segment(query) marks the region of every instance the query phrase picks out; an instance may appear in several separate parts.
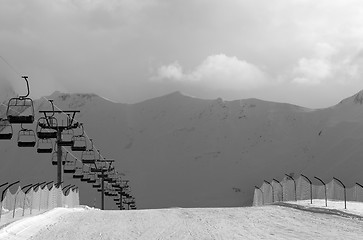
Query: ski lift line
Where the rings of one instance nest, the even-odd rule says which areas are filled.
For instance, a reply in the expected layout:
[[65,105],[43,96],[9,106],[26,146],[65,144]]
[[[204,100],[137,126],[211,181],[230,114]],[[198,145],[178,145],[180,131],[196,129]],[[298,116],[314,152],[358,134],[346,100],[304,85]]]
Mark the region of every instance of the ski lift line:
[[[86,131],[83,129],[84,134],[90,142],[92,142],[92,144],[93,148],[99,152],[101,151],[97,148],[91,140],[91,139],[88,135]],[[56,108],[61,112],[67,116],[68,116],[63,110],[53,103],[52,105]],[[77,158],[71,153],[66,149],[67,152],[78,161],[81,161]],[[100,153],[100,158],[105,159],[105,157],[103,157]],[[43,98],[47,100],[48,102],[49,100],[45,97],[43,95]],[[78,122],[80,122],[76,119],[73,119]],[[65,149],[64,147],[61,148]]]
[[14,71],[17,75],[21,76],[21,74],[7,61],[4,57],[0,55],[0,58]]
[[[53,103],[53,106],[56,108],[61,112],[67,116],[68,116],[65,112],[56,105]],[[85,131],[83,128],[84,134],[87,138],[90,142],[91,140],[91,139],[88,135],[86,131],[86,129]],[[96,150],[100,150],[96,147],[95,147],[94,143],[93,146]],[[47,98],[43,96],[43,98],[47,100],[48,102],[49,100]],[[78,122],[80,122],[76,119],[73,119]],[[103,158],[104,158],[102,155],[100,156]]]
[[[12,111],[16,112],[16,113],[20,114],[22,113],[16,110],[12,109]],[[0,104],[6,107],[9,107],[3,103]]]

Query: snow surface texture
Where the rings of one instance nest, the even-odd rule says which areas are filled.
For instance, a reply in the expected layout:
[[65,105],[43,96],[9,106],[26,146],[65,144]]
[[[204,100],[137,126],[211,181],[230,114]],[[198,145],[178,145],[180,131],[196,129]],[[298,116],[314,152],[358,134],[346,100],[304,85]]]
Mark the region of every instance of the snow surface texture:
[[[357,94],[330,108],[313,110],[285,103],[276,103],[252,99],[225,101],[221,99],[205,100],[185,96],[178,92],[135,104],[113,103],[92,94],[63,94],[58,92],[47,98],[54,99],[54,103],[62,109],[74,109],[82,111],[75,117],[83,123],[88,134],[105,157],[115,159],[114,167],[126,174],[125,179],[129,179],[132,193],[136,197],[137,208],[186,207],[216,207],[252,205],[255,184],[259,185],[265,179],[270,181],[274,178],[281,179],[285,173],[298,175],[302,173],[308,176],[317,176],[328,182],[334,177],[340,178],[349,189],[357,182],[363,183],[363,176],[360,171],[363,167],[363,105],[360,100],[363,93]],[[0,145],[1,166],[0,173],[2,182],[20,180],[25,183],[56,179],[56,170],[51,164],[51,154],[37,154],[35,149],[19,149],[16,145],[16,133],[12,141],[2,141]],[[64,178],[65,183],[75,184],[80,187],[80,203],[100,207],[100,194],[88,184],[79,181],[66,174]],[[36,114],[39,110],[50,110],[50,104],[43,98],[34,102]],[[112,199],[106,197],[106,209],[117,208]],[[19,127],[14,127],[14,133],[18,131]],[[8,169],[17,169],[15,173]]]
[[[0,239],[17,240],[38,240],[45,239],[50,240],[54,239],[63,240],[75,239],[79,240],[98,239],[192,239],[314,239],[361,239],[363,231],[361,219],[345,217],[329,214],[329,210],[324,214],[298,210],[292,208],[270,205],[271,206],[236,208],[200,208],[190,209],[180,208],[126,211],[103,211],[87,208],[58,208],[37,216],[27,218],[11,224],[0,230]],[[363,215],[363,204],[357,203],[355,207],[355,213]],[[344,204],[341,202],[335,202],[338,208]],[[324,202],[314,201],[318,207]],[[305,202],[298,202],[304,206],[311,206]]]

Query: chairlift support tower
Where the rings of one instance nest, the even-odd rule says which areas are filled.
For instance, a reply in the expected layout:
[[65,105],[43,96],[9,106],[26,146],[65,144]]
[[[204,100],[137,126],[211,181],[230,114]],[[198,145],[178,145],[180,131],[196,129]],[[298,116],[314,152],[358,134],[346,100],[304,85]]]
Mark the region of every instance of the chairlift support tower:
[[64,110],[66,111],[58,110],[54,110],[54,108],[52,100],[50,100],[51,104],[52,104],[53,110],[42,110],[38,113],[43,114],[45,119],[50,119],[50,117],[52,117],[56,114],[67,114],[68,118],[67,119],[67,123],[63,125],[58,124],[57,126],[53,126],[51,123],[47,122],[47,124],[43,127],[45,128],[52,129],[56,131],[57,135],[57,184],[61,184],[63,180],[62,161],[62,144],[58,144],[62,142],[62,132],[65,130],[74,129],[78,127],[79,123],[74,121],[75,117],[76,114],[80,112],[79,110]]
[[[96,165],[96,169],[94,171],[98,172],[98,177],[101,178],[101,210],[104,210],[104,205],[105,187],[105,177],[108,176],[107,172],[109,172],[111,167],[112,167],[112,163],[116,160],[112,159],[99,159],[98,161],[97,159],[95,165]],[[104,168],[103,165],[101,168],[97,168],[97,164],[96,163],[101,163],[104,162],[109,164],[108,168]]]

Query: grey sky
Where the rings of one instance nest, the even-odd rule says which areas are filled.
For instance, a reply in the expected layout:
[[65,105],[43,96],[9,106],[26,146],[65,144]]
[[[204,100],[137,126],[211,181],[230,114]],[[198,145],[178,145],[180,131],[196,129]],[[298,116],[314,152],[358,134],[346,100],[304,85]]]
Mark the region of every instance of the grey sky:
[[[68,92],[92,92],[119,102],[136,102],[178,90],[200,98],[214,98],[221,97],[228,100],[252,97],[274,101],[287,102],[314,108],[330,106],[363,89],[362,73],[363,2],[358,0],[261,0],[255,1],[237,0],[53,0],[0,0],[0,54],[21,74],[29,75],[33,97],[47,95],[56,90]],[[24,84],[16,73],[0,60],[0,81],[10,81],[16,90],[21,92]]]

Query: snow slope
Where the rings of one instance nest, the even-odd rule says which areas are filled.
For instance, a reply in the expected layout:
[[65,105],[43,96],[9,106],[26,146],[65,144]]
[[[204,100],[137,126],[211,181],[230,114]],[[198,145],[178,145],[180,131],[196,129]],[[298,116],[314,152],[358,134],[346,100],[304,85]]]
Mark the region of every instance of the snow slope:
[[[221,99],[204,100],[186,96],[178,92],[134,104],[114,103],[93,94],[65,94],[57,92],[47,98],[54,99],[55,104],[63,109],[76,109],[82,112],[75,117],[84,124],[88,135],[93,138],[96,146],[106,158],[115,158],[115,167],[123,172],[129,180],[138,208],[187,207],[233,207],[251,205],[255,185],[260,185],[263,180],[281,179],[285,173],[296,174],[303,173],[308,176],[317,176],[329,182],[333,176],[339,178],[349,187],[356,182],[363,182],[361,157],[363,153],[363,105],[361,99],[361,92],[330,108],[313,110],[285,103],[277,103],[251,99],[228,101]],[[36,153],[35,149],[19,149],[16,145],[16,136],[12,142],[2,141],[0,145],[1,164],[0,173],[2,182],[20,180],[25,183],[55,180],[56,170],[50,163],[50,154],[41,155]],[[65,182],[80,186],[80,199],[83,204],[100,206],[100,195],[86,183],[75,181],[69,175],[65,175]],[[34,102],[36,111],[50,109],[49,103],[43,98]],[[111,198],[107,198],[106,209],[116,208]]]
[[[17,240],[23,240],[30,239],[35,240],[46,239],[50,240],[55,239],[61,240],[76,239],[80,240],[87,239],[196,239],[319,239],[361,239],[363,231],[361,219],[337,216],[336,215],[297,210],[292,208],[271,205],[260,207],[230,208],[180,208],[145,210],[127,211],[103,211],[83,208],[75,209],[58,208],[44,214],[18,221],[0,230],[0,239]],[[360,214],[363,214],[363,205],[359,204]]]

